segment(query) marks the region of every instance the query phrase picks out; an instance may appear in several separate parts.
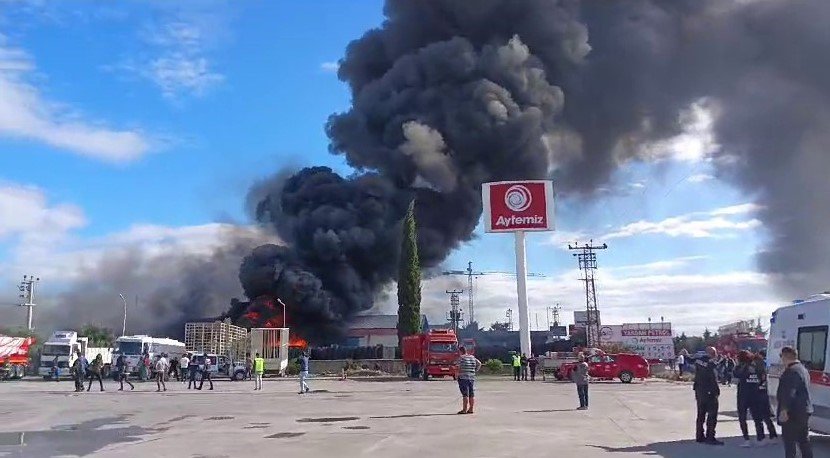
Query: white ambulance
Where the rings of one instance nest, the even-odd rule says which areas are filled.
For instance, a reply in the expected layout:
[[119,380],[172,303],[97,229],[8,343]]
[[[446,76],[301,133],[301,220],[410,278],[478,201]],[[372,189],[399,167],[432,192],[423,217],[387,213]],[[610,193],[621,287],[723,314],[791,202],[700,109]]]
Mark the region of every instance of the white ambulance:
[[814,412],[810,419],[811,430],[825,434],[830,434],[830,362],[830,349],[828,345],[828,329],[830,325],[830,291],[800,300],[793,301],[791,305],[780,308],[772,314],[769,336],[767,361],[769,365],[769,393],[774,406],[779,376],[784,369],[780,361],[780,350],[786,345],[797,349],[801,361],[809,371],[811,376],[810,391]]

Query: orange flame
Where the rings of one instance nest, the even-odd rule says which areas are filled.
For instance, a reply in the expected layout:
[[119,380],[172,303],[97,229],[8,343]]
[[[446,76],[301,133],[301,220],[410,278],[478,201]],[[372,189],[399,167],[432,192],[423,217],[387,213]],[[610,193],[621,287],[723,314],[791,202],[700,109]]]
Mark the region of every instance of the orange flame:
[[299,337],[291,337],[289,341],[289,347],[292,348],[306,348],[308,347],[308,343],[306,340]]

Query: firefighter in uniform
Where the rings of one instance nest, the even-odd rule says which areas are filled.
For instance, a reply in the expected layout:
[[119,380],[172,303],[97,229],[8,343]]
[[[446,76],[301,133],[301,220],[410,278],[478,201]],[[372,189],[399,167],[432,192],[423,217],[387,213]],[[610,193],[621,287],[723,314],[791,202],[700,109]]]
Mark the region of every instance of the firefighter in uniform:
[[[706,349],[707,355],[697,359],[695,363],[695,374],[693,387],[695,394],[697,407],[696,430],[696,442],[713,445],[724,445],[715,436],[719,406],[718,399],[720,391],[716,373],[718,352],[715,348],[710,347]],[[704,422],[707,427],[704,434]]]

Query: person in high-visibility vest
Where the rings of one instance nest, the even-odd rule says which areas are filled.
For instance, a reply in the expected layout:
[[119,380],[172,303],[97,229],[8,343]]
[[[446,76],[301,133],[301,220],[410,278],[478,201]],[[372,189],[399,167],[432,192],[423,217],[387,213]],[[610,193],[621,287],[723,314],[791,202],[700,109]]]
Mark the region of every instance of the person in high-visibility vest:
[[264,358],[260,357],[259,353],[256,353],[254,360],[255,386],[255,390],[262,390],[262,380],[265,368],[265,362]]
[[521,358],[517,352],[512,355],[512,362],[514,377],[514,381],[521,381]]

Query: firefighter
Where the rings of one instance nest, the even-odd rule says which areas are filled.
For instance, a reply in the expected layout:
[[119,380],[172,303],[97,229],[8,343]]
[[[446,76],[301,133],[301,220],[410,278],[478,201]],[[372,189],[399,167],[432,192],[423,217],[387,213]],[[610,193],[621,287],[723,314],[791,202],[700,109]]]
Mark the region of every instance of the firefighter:
[[[696,367],[693,388],[695,395],[697,408],[696,429],[696,442],[713,445],[724,445],[724,443],[715,438],[715,433],[719,406],[718,399],[720,392],[717,374],[717,362],[718,352],[713,346],[706,349],[707,355],[697,359],[695,363]],[[704,422],[707,428],[704,435]]]
[[512,363],[514,378],[515,381],[521,381],[521,358],[518,352],[515,352],[512,356]]

